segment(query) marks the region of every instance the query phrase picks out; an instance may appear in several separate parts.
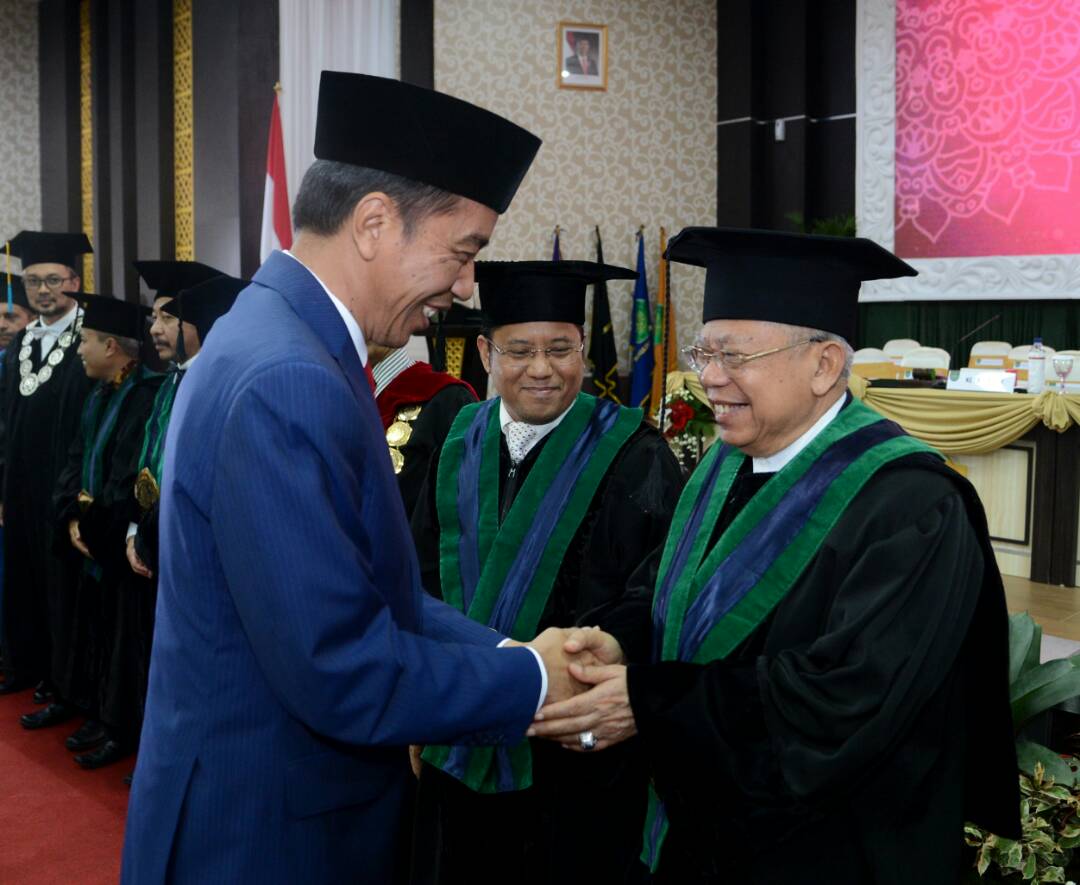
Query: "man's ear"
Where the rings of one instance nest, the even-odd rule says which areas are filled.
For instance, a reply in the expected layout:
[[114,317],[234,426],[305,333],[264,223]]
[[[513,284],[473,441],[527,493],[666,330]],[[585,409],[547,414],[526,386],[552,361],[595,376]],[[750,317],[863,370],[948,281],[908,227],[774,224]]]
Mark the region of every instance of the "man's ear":
[[489,375],[491,370],[490,365],[490,359],[491,355],[487,338],[482,335],[478,335],[477,340],[477,347],[485,370]]
[[812,391],[819,396],[823,396],[833,389],[841,376],[846,360],[844,348],[837,341],[826,341],[819,354],[817,366],[812,381]]
[[383,192],[373,192],[364,196],[354,207],[349,221],[351,235],[357,251],[364,260],[370,261],[374,259],[392,231],[399,218],[396,206],[391,198]]

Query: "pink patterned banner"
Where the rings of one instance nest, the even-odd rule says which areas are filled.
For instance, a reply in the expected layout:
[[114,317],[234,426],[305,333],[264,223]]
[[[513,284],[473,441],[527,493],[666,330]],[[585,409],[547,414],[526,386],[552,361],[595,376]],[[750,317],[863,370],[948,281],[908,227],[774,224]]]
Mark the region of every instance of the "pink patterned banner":
[[896,65],[895,250],[905,258],[1080,254],[1080,0],[897,0]]

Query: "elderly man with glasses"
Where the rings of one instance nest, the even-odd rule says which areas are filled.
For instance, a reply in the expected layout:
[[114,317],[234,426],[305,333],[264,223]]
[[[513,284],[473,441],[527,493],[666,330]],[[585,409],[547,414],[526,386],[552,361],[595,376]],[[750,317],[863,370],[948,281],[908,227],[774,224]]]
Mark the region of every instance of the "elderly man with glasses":
[[[643,412],[582,394],[586,286],[602,279],[635,279],[632,270],[585,262],[490,262],[477,264],[480,300],[488,324],[476,343],[498,397],[462,409],[432,467],[412,520],[425,589],[514,640],[526,640],[550,626],[599,625],[616,637],[629,659],[648,660],[649,600],[623,598],[629,576],[665,536],[683,480],[677,462],[659,433],[643,422]],[[595,758],[575,756],[550,743],[527,740],[508,748],[429,747],[424,750],[418,801],[413,882],[618,882],[635,866],[646,808],[646,777],[635,741]],[[590,795],[589,825],[572,813],[582,790]],[[588,734],[578,736],[585,747],[594,740]]]
[[[963,823],[970,819],[1005,837],[1019,838],[1016,763],[1009,705],[1006,607],[982,509],[971,485],[945,466],[941,456],[851,397],[847,390],[861,281],[915,274],[910,267],[869,240],[691,227],[671,240],[670,260],[706,267],[703,328],[688,356],[714,406],[720,439],[690,477],[665,546],[633,579],[643,595],[654,594],[652,662],[623,666],[617,639],[593,630],[579,638],[608,666],[570,667],[576,678],[595,686],[591,691],[542,710],[533,731],[579,751],[578,733],[591,730],[601,750],[636,734],[648,758],[652,788],[643,857],[659,882],[954,883],[963,868]],[[584,794],[576,808],[595,807]]]
[[[27,300],[38,316],[10,345],[17,359],[8,365],[14,372],[4,383],[5,453],[3,504],[5,568],[3,602],[4,683],[0,684],[0,693],[11,693],[36,684],[35,703],[52,700],[52,688],[66,664],[73,615],[71,597],[81,564],[65,535],[54,537],[56,512],[52,496],[79,426],[84,402],[93,382],[87,378],[77,352],[81,315],[75,297],[82,284],[76,268],[80,256],[93,251],[85,234],[23,231],[9,242],[11,254],[20,259]],[[32,729],[58,724],[72,717],[75,713],[57,697],[56,702],[23,718],[24,727]]]

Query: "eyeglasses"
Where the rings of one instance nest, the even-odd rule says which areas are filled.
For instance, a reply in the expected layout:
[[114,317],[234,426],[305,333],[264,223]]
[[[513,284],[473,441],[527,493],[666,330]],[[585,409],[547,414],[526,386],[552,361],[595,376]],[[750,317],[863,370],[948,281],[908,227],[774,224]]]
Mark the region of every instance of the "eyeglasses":
[[818,343],[824,339],[817,338],[809,338],[788,345],[751,354],[736,352],[724,351],[714,352],[695,345],[684,347],[681,351],[686,358],[691,369],[702,375],[711,364],[722,365],[727,373],[738,373],[747,363],[810,343]]
[[574,355],[582,353],[584,346],[584,341],[576,346],[567,344],[554,346],[546,348],[529,348],[515,347],[504,349],[495,344],[490,338],[485,338],[496,353],[505,358],[513,365],[524,366],[530,363],[539,354],[543,354],[550,362],[562,364],[568,363]]
[[52,274],[45,277],[31,276],[24,276],[23,281],[24,285],[27,290],[38,291],[43,284],[50,290],[58,290],[63,283],[73,278],[69,276],[63,277],[56,274]]

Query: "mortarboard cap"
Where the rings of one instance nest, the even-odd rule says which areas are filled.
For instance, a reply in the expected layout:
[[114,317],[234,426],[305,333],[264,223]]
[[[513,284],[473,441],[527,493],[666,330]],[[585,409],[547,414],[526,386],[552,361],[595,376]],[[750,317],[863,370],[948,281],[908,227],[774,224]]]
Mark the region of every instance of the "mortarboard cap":
[[0,310],[7,312],[7,283],[10,278],[12,301],[13,306],[19,306],[33,313],[35,312],[29,303],[25,292],[25,288],[20,276],[12,273],[9,278],[7,275],[0,277]]
[[859,290],[863,281],[917,275],[917,271],[875,242],[864,238],[820,236],[757,230],[693,227],[682,230],[670,241],[665,255],[674,262],[706,267],[703,322],[719,319],[767,321],[817,329],[835,334],[852,343],[856,340]]
[[221,275],[179,292],[178,297],[164,307],[165,312],[178,317],[182,323],[186,322],[194,326],[198,334],[200,342],[205,342],[206,337],[217,319],[227,313],[240,293],[250,285],[250,281],[225,275]]
[[491,112],[448,95],[391,79],[352,73],[323,71],[320,83],[314,151],[315,157],[384,171],[433,186],[480,203],[501,214],[507,210],[542,141],[523,128]]
[[75,296],[83,308],[82,327],[108,335],[130,338],[141,342],[144,337],[147,319],[150,313],[149,309],[138,303],[130,302],[107,295],[81,293]]
[[94,252],[85,233],[57,233],[33,231],[22,231],[10,241],[11,253],[19,258],[23,271],[30,266],[43,263],[54,263],[77,269],[78,256]]
[[584,326],[586,286],[602,280],[623,279],[630,280],[638,278],[636,272],[625,268],[585,261],[524,261],[520,262],[476,262],[476,273],[482,310],[492,326],[531,322],[563,322]]
[[180,291],[197,285],[215,277],[223,275],[222,271],[196,261],[170,260],[142,260],[133,262],[134,267],[147,286],[156,293],[155,297],[168,297],[175,298]]

